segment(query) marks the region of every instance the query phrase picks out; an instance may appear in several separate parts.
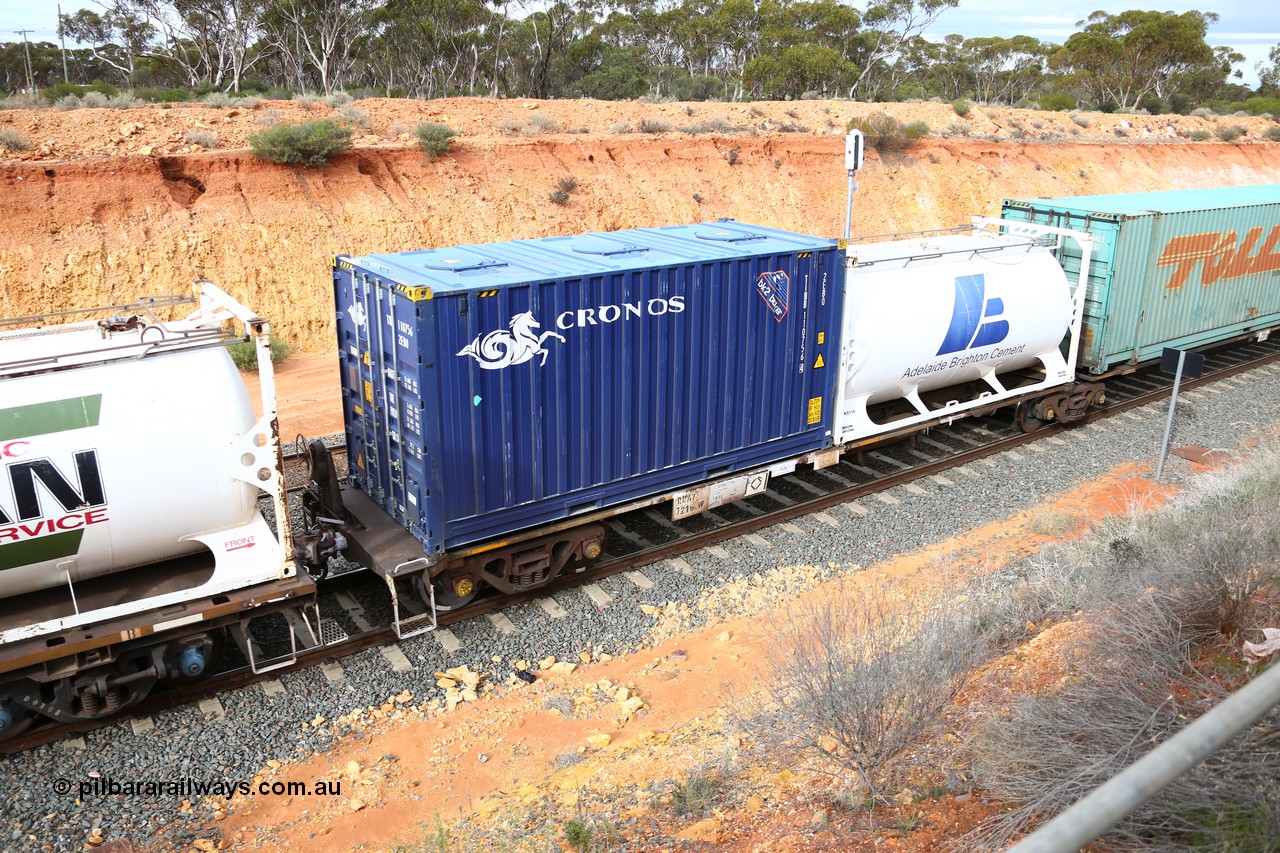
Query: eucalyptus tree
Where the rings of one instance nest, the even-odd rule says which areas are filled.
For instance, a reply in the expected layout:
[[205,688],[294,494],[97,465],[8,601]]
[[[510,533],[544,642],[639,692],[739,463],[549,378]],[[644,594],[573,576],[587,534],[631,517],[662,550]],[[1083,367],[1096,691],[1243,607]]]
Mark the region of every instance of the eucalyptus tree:
[[1215,62],[1214,52],[1205,41],[1208,26],[1218,20],[1218,14],[1191,11],[1180,14],[1131,10],[1115,14],[1098,11],[1077,24],[1082,30],[1073,34],[1051,58],[1052,66],[1064,73],[1090,98],[1100,104],[1109,101],[1126,108],[1136,108],[1146,93],[1166,91],[1167,82],[1178,75],[1205,69]]
[[1260,82],[1259,93],[1263,95],[1280,96],[1280,43],[1270,49],[1268,56],[1269,64],[1258,62],[1255,67],[1259,74]]
[[329,95],[344,82],[354,65],[356,47],[363,43],[361,35],[372,26],[375,12],[383,5],[379,0],[268,0],[262,19],[265,40],[282,60],[298,88],[306,91],[309,82],[314,82],[324,94]]
[[474,93],[478,86],[486,86],[492,69],[487,44],[482,48],[482,39],[494,15],[482,0],[390,0],[371,15],[366,51],[371,84],[389,91],[396,88],[408,89],[415,97],[431,98],[459,91]]
[[595,24],[589,0],[584,0],[577,8],[559,0],[545,10],[535,11],[523,19],[511,23],[508,31],[510,84],[514,92],[540,98],[554,97],[563,94],[563,86],[567,81],[555,71],[571,44],[590,31]]
[[966,39],[963,44],[973,76],[974,95],[978,100],[986,102],[1004,101],[1012,103],[1027,95],[1039,81],[1037,72],[1042,69],[1048,53],[1048,47],[1035,38],[1020,35],[1009,38],[998,37]]
[[918,38],[909,42],[903,54],[903,60],[910,68],[914,80],[920,84],[924,93],[939,95],[947,100],[954,100],[963,96],[972,94],[975,88],[974,75],[964,43],[964,36],[957,34],[949,34],[940,42],[931,42],[923,38]]
[[882,0],[882,2],[870,2],[866,11],[861,17],[861,22],[857,35],[856,53],[852,60],[857,73],[848,88],[848,96],[852,98],[872,96],[884,88],[886,72],[910,39],[922,33],[946,11],[959,5],[959,0]]
[[261,31],[261,21],[265,0],[116,0],[114,8],[146,21],[160,41],[150,53],[154,58],[176,69],[187,87],[194,89],[207,85],[238,91],[246,74],[262,55],[254,49]]
[[858,47],[857,32],[860,20],[856,10],[832,0],[816,0],[809,2],[790,0],[770,0],[759,7],[759,31],[753,57],[746,63],[745,76],[757,96],[777,98],[797,98],[810,91],[824,92],[840,91],[852,80],[854,69],[852,58]]
[[96,61],[117,72],[117,82],[129,84],[138,68],[139,61],[151,51],[156,34],[154,26],[126,3],[114,3],[106,7],[103,15],[88,9],[80,9],[73,13],[59,15],[59,29],[63,35],[85,46]]

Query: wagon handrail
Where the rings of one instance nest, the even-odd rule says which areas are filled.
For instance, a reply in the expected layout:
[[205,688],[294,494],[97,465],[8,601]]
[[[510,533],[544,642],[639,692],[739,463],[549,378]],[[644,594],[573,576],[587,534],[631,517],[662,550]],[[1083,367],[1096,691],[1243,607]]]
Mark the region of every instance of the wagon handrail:
[[[1090,233],[1062,227],[997,218],[974,216],[973,228],[994,227],[1018,234],[1027,233],[1053,235],[1058,238],[1059,250],[1064,239],[1076,240],[1081,252],[1080,266],[1075,287],[1072,292],[1073,315],[1069,331],[1071,344],[1067,354],[1067,369],[1070,376],[1075,375],[1081,348],[1080,343],[1088,289],[1088,282],[1094,238]],[[1063,272],[1067,273],[1064,265]]]

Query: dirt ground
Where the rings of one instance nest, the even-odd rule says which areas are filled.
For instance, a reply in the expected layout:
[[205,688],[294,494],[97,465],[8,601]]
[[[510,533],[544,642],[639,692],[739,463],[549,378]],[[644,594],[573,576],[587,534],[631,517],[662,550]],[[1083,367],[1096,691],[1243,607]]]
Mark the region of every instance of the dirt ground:
[[[929,746],[934,769],[917,773],[872,820],[838,807],[841,785],[821,774],[752,757],[737,759],[726,801],[704,815],[681,816],[675,803],[652,792],[667,782],[685,780],[728,753],[748,755],[752,744],[729,732],[736,703],[759,688],[768,619],[755,611],[690,632],[663,627],[676,611],[660,609],[635,615],[654,624],[655,644],[615,660],[591,652],[571,662],[530,661],[538,680],[528,685],[510,680],[475,698],[451,708],[410,695],[391,696],[378,708],[354,709],[338,721],[365,733],[322,756],[263,770],[264,781],[343,781],[343,798],[252,798],[207,804],[215,813],[210,824],[234,850],[388,850],[447,837],[456,849],[542,850],[557,842],[568,851],[563,826],[573,817],[628,842],[632,850],[672,849],[663,839],[677,839],[677,849],[742,851],[935,850],[1001,807],[966,785],[965,769],[954,748],[973,719],[998,712],[1015,695],[1055,684],[1065,673],[1058,649],[1075,625],[1056,625],[985,669],[960,698],[947,728]],[[1036,532],[1036,519],[1051,513],[1076,519],[1076,534],[1092,519],[1164,499],[1142,470],[1130,466],[1063,495],[1044,506],[860,572],[858,583],[903,585],[953,583],[971,573],[994,571],[1044,545],[1050,537]],[[777,603],[780,588],[805,589],[810,567],[784,567],[754,595]],[[515,662],[495,661],[494,669],[504,671]],[[605,812],[617,817],[593,824]]]
[[[333,256],[730,218],[834,236],[844,232],[843,134],[848,119],[881,111],[930,125],[931,136],[909,151],[871,152],[859,177],[854,236],[948,226],[997,211],[1000,199],[1280,182],[1280,146],[1262,141],[1265,119],[1047,113],[977,106],[963,119],[946,104],[878,105],[831,101],[743,104],[661,104],[469,99],[422,102],[370,99],[352,105],[368,130],[324,170],[265,165],[246,152],[248,135],[269,123],[329,115],[331,109],[277,101],[233,109],[188,105],[131,110],[3,111],[0,120],[32,145],[26,151],[0,150],[0,273],[9,284],[0,295],[6,317],[128,301],[142,294],[186,291],[194,278],[208,277],[261,313],[298,352],[279,369],[282,437],[341,432],[330,269]],[[192,804],[209,814],[209,836],[196,849],[268,850],[384,850],[424,841],[438,821],[463,849],[546,849],[549,838],[566,850],[565,821],[611,812],[634,849],[658,849],[658,838],[675,836],[682,850],[933,850],[1000,806],[965,786],[963,768],[945,761],[895,795],[899,806],[873,821],[834,807],[839,791],[813,772],[751,760],[739,766],[731,798],[703,817],[683,817],[652,790],[656,782],[688,778],[701,761],[752,747],[728,733],[733,701],[758,686],[760,601],[780,602],[768,585],[726,592],[756,608],[698,631],[686,631],[678,606],[634,614],[653,623],[650,647],[609,661],[587,648],[576,662],[529,661],[537,681],[478,687],[474,700],[442,703],[400,693],[375,709],[351,709],[343,723],[366,732],[321,757],[263,770],[263,778],[345,781],[341,799],[276,798]],[[889,576],[905,584],[937,584],[942,560],[952,573],[992,570],[991,553],[1010,561],[1047,541],[1032,522],[1042,513],[1065,513],[1083,522],[1157,496],[1140,470],[1124,468],[1035,510],[861,572],[867,583]],[[990,668],[967,692],[951,728],[935,744],[942,757],[969,715],[993,712],[1014,692],[1053,683],[1058,638],[1072,627],[1060,624]],[[413,143],[412,130],[421,121],[443,122],[461,132],[453,152],[428,162]],[[1235,142],[1191,142],[1184,134],[1238,125],[1246,130]],[[793,565],[770,580],[783,588],[812,587],[813,570]],[[577,184],[564,206],[548,198],[569,177]],[[216,149],[187,141],[190,131],[217,133]],[[454,689],[466,688],[470,674],[453,673]]]
[[[970,787],[957,747],[975,719],[998,713],[1015,695],[1055,684],[1066,673],[1059,651],[1076,630],[1073,622],[1052,626],[985,669],[962,694],[942,733],[923,746],[933,766],[893,793],[896,805],[871,819],[838,806],[843,785],[820,773],[771,763],[750,752],[753,745],[731,731],[736,707],[769,676],[764,666],[766,614],[789,594],[812,587],[813,568],[795,565],[715,596],[738,602],[740,616],[689,632],[676,605],[634,614],[652,625],[650,646],[615,660],[588,649],[571,661],[494,661],[495,673],[525,664],[538,675],[534,684],[481,677],[474,701],[444,702],[404,693],[318,725],[345,724],[364,733],[322,756],[262,769],[261,780],[294,782],[341,781],[342,798],[252,798],[208,801],[210,841],[219,837],[232,850],[325,850],[470,849],[544,850],[555,844],[569,851],[563,827],[572,818],[594,828],[598,840],[612,833],[636,850],[671,849],[662,839],[677,839],[677,849],[799,853],[835,850],[933,851],[1002,807]],[[935,586],[1003,568],[1055,539],[1075,537],[1105,515],[1159,505],[1169,493],[1154,486],[1144,468],[1130,465],[1031,510],[888,562],[864,568],[857,583]],[[293,356],[278,371],[283,429],[315,435],[341,430],[334,355]],[[652,793],[668,782],[686,780],[727,753],[750,758],[737,758],[729,795],[706,815],[681,815],[670,798]],[[1058,537],[1043,533],[1043,518],[1066,519],[1069,532]],[[446,837],[454,847],[431,847]]]

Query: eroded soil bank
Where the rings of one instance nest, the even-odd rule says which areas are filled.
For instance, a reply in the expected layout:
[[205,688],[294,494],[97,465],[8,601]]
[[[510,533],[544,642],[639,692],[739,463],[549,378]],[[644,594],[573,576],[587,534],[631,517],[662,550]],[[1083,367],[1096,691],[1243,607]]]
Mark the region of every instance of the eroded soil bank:
[[[266,118],[296,119],[323,114],[286,102],[266,102],[254,109],[206,108],[5,112],[0,121],[26,136],[34,147],[0,163],[0,273],[6,281],[1,309],[7,317],[130,300],[142,294],[184,292],[195,278],[208,277],[271,319],[276,332],[304,351],[333,349],[329,267],[333,254],[361,254],[601,230],[685,223],[727,217],[831,236],[843,233],[846,185],[841,134],[848,119],[886,106],[832,102],[664,105],[466,99],[439,102],[361,101],[372,131],[322,170],[263,164],[241,147]],[[1197,117],[1092,116],[1086,129],[1064,115],[978,108],[962,120],[945,104],[887,105],[905,121],[921,119],[950,138],[929,137],[908,152],[870,153],[853,210],[855,236],[959,224],[975,214],[994,214],[1002,198],[1280,182],[1280,146],[1260,141],[1263,119],[1223,119],[1250,126],[1245,143],[1191,142],[1177,135],[1214,121]],[[442,120],[463,131],[452,153],[428,163],[406,130],[421,120]],[[182,142],[185,130],[215,127],[224,148],[208,151]],[[562,178],[578,182],[563,206],[548,199]],[[667,133],[626,133],[646,120],[670,124]]]

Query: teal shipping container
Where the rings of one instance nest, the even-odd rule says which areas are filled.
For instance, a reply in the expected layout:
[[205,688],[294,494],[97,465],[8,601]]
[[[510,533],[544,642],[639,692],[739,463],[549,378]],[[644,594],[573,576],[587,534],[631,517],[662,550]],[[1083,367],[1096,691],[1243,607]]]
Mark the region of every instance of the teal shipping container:
[[[1191,349],[1251,336],[1263,338],[1280,323],[1280,184],[1178,191],[1004,200],[1001,215],[1007,219],[1053,225],[1089,232],[1094,238],[1079,364],[1082,371],[1097,375],[1123,371],[1160,357],[1163,347]],[[1080,252],[1072,240],[1069,247],[1058,250],[1058,259],[1070,277],[1080,270]]]

